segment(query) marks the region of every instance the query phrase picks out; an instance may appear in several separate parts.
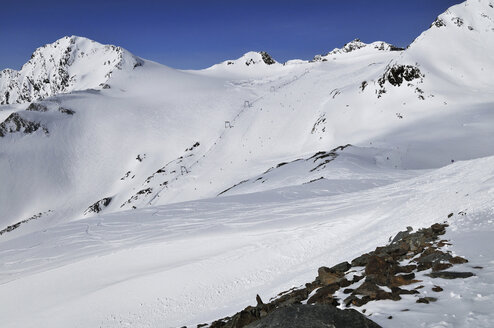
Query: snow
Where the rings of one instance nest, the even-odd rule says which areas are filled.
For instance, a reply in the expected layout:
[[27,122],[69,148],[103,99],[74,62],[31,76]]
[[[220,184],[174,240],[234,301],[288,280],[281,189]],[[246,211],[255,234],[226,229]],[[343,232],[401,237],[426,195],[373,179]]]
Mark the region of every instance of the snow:
[[[49,326],[98,326],[126,325],[144,327],[160,324],[170,327],[207,321],[232,313],[253,302],[256,293],[267,299],[281,291],[313,280],[319,266],[333,264],[350,259],[387,241],[390,236],[410,224],[416,229],[444,219],[450,213],[467,212],[465,217],[456,214],[450,221],[451,231],[446,237],[451,238],[455,252],[470,259],[469,265],[484,266],[475,279],[481,279],[482,286],[466,281],[459,290],[451,282],[450,287],[467,301],[475,303],[479,292],[488,301],[494,294],[492,265],[493,257],[485,243],[493,232],[492,203],[494,187],[493,171],[494,156],[483,159],[460,162],[421,176],[373,189],[334,195],[309,195],[296,200],[283,197],[283,190],[278,190],[278,198],[271,193],[232,196],[105,215],[64,224],[2,243],[1,289],[3,295],[11,295],[1,303],[5,327],[20,325],[26,327],[35,326],[42,322]],[[445,306],[422,314],[425,325],[431,327],[437,322],[438,312],[455,313],[458,318],[440,319],[459,327],[471,308],[464,307],[452,309],[445,298]],[[400,316],[398,312],[409,303],[386,306],[386,314],[393,313],[393,325],[410,323],[408,315]],[[487,328],[493,319],[489,316],[474,323]],[[484,237],[471,251],[468,242],[480,236]],[[37,295],[43,295],[44,301],[40,303]],[[462,235],[466,225],[468,234]]]
[[[384,327],[427,327],[493,327],[494,317],[490,312],[494,298],[494,256],[488,247],[493,234],[494,160],[494,81],[491,55],[494,51],[493,9],[487,1],[469,0],[440,15],[446,26],[431,26],[405,51],[391,51],[388,44],[353,42],[357,50],[338,49],[313,62],[296,60],[268,65],[260,52],[252,52],[201,71],[181,71],[136,57],[122,48],[100,44],[82,37],[67,37],[39,49],[21,71],[3,70],[0,79],[0,96],[5,100],[5,87],[16,85],[19,103],[0,105],[0,123],[13,113],[47,128],[30,133],[14,132],[0,138],[0,230],[41,213],[41,215],[0,236],[0,315],[3,327],[163,327],[192,325],[232,314],[253,303],[258,293],[264,300],[313,280],[318,268],[349,260],[387,242],[389,237],[411,225],[416,229],[444,220],[452,212],[446,237],[452,241],[451,251],[471,260],[462,268],[477,275],[462,281],[439,281],[445,291],[435,294],[428,283],[424,288],[439,301],[428,305],[416,304],[412,295],[399,302],[387,301],[366,304],[367,314]],[[412,64],[422,75],[395,87],[389,81],[379,82],[388,67]],[[58,65],[69,46],[69,61],[63,67],[71,83],[59,89]],[[21,87],[27,78],[52,81],[39,90]],[[93,203],[112,197],[99,214],[87,210]],[[45,112],[25,110],[33,99],[49,108]],[[336,155],[315,160],[314,154],[333,150]],[[71,116],[61,109],[75,111]],[[454,23],[461,16],[463,25]]]

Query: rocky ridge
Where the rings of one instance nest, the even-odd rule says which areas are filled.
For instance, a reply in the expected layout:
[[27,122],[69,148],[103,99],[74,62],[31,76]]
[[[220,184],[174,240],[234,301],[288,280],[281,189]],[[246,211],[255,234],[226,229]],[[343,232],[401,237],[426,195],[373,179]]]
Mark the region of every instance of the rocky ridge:
[[233,65],[236,66],[240,65],[241,66],[250,66],[259,64],[266,65],[272,65],[277,63],[267,52],[263,51],[255,52],[257,51],[251,51],[246,53],[241,57],[235,60],[227,60],[222,63],[215,65],[209,68],[215,67],[219,65],[224,65],[229,66]]
[[[48,122],[51,120],[46,116],[51,116],[50,114],[54,112],[59,114],[55,116],[59,119],[65,116],[72,116],[76,113],[74,110],[60,106],[54,102],[49,105],[43,103],[33,102],[23,111],[14,112],[7,117],[4,121],[0,123],[0,138],[6,137],[8,135],[18,133],[22,135],[31,134],[41,130],[47,137],[50,133],[48,126]],[[52,107],[54,103],[56,107]]]
[[[447,270],[455,265],[469,262],[465,258],[453,255],[447,248],[450,244],[448,240],[439,238],[446,233],[447,223],[437,223],[428,228],[424,228],[412,233],[413,229],[409,226],[406,231],[401,231],[385,246],[379,247],[348,262],[343,262],[331,267],[319,267],[316,279],[300,288],[294,288],[279,294],[266,304],[257,296],[257,305],[248,307],[232,316],[215,321],[209,325],[203,324],[197,327],[222,328],[267,327],[380,327],[371,321],[363,321],[353,314],[343,312],[345,308],[357,309],[369,302],[384,300],[400,301],[403,295],[413,295],[418,303],[428,304],[436,301],[437,297],[422,295],[421,291],[424,287],[423,280],[417,279],[417,274],[421,272],[421,279],[428,278],[433,279],[434,285],[432,291],[439,294],[442,290],[439,279],[463,279],[476,275],[472,272],[460,272]],[[319,318],[319,314],[326,319],[325,323],[319,319],[307,322],[308,317]],[[340,316],[353,318],[348,321],[337,321]],[[354,320],[360,321],[357,325],[349,324]],[[365,318],[365,314],[355,311],[360,316]],[[291,320],[283,320],[290,317],[299,318]],[[326,306],[325,312],[321,306]]]
[[405,49],[393,45],[386,42],[380,41],[373,42],[369,44],[363,42],[357,38],[347,43],[341,48],[336,48],[324,55],[316,55],[311,62],[327,61],[329,56],[348,53],[364,48],[372,49],[378,51],[402,51]]
[[[270,168],[261,174],[250,179],[244,180],[224,190],[217,195],[219,196],[225,194],[231,191],[235,191],[238,187],[248,183],[253,184],[262,184],[271,178],[271,174],[275,172],[280,168],[285,166],[289,167],[297,164],[304,163],[306,166],[308,174],[324,170],[328,164],[334,160],[347,148],[353,145],[347,144],[348,145],[339,146],[329,151],[320,151],[307,158],[301,158],[288,162],[282,162]],[[308,180],[304,183],[311,183],[317,180],[325,178],[322,175],[313,180]]]

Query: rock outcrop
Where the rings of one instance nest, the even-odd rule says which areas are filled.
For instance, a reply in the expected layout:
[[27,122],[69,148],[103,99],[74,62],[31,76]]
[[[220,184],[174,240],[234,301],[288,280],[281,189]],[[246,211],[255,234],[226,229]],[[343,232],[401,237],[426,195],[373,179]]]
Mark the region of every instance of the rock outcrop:
[[30,134],[35,132],[41,129],[45,134],[49,134],[47,127],[36,121],[33,121],[23,117],[20,113],[13,113],[7,117],[0,125],[0,137],[4,137],[10,133],[21,132],[25,134]]
[[330,305],[324,304],[311,305],[297,304],[294,304],[279,308],[260,320],[246,326],[246,328],[272,328],[276,327],[291,328],[325,328],[332,327],[336,328],[340,327],[351,328],[378,328],[380,326],[357,311],[352,309],[342,310]]
[[[421,286],[409,287],[423,281],[416,279],[416,274],[422,271],[432,270],[423,276],[435,279],[456,279],[474,276],[472,272],[443,271],[455,265],[468,262],[466,258],[451,255],[444,247],[450,245],[448,241],[438,238],[446,232],[447,224],[435,224],[428,228],[421,229],[413,234],[411,226],[390,239],[390,244],[377,248],[373,251],[362,255],[349,262],[343,262],[330,267],[319,267],[316,279],[300,288],[295,288],[279,294],[268,303],[264,303],[259,296],[256,297],[257,305],[248,307],[232,316],[218,320],[207,326],[211,328],[230,328],[309,327],[380,327],[357,311],[345,311],[336,307],[351,307],[358,308],[371,301],[389,300],[400,301],[402,295],[415,295],[418,303],[428,304],[436,301],[437,297],[421,295]],[[444,289],[434,284],[433,292],[439,293]]]

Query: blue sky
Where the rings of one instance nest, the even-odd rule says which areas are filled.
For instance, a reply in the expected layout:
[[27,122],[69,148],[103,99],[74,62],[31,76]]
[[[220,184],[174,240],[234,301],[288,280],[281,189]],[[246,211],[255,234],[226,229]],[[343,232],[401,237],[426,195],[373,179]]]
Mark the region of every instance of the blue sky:
[[108,1],[103,0],[67,1],[2,1],[0,23],[0,70],[7,67],[18,69],[29,59],[32,52],[38,47],[67,35],[84,36],[102,43],[122,46],[137,55],[172,67],[193,69],[204,68],[224,60],[240,57],[244,53],[251,50],[263,50],[269,52],[278,62],[296,58],[309,59],[316,54],[325,53],[355,38],[368,42],[379,40],[390,42],[398,46],[406,46],[424,30],[428,28],[434,19],[452,5],[462,2],[457,0],[299,0],[201,1],[188,0],[162,1],[132,0]]

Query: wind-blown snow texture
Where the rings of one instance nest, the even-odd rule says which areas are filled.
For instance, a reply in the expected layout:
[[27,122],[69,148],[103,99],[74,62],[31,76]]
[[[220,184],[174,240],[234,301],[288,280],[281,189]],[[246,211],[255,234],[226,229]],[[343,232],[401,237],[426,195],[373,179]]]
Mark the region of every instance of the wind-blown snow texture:
[[348,260],[385,242],[387,238],[411,224],[416,229],[444,219],[448,213],[467,212],[450,219],[453,249],[484,268],[476,277],[458,285],[448,283],[446,296],[426,309],[416,306],[409,312],[401,312],[402,305],[386,303],[369,309],[379,324],[390,327],[409,326],[418,317],[425,327],[493,326],[494,319],[489,309],[494,305],[494,257],[487,244],[493,233],[494,163],[494,60],[494,4],[488,0],[470,0],[447,10],[404,51],[381,41],[366,45],[357,39],[309,62],[294,60],[281,64],[264,52],[252,52],[201,71],[180,71],[136,57],[120,47],[102,45],[81,37],[67,37],[38,49],[20,71],[5,70],[0,73],[0,238],[0,296],[0,315],[3,327],[129,326],[136,327],[177,326],[211,320],[234,313],[249,304],[259,292],[264,299],[312,279],[317,267]]

